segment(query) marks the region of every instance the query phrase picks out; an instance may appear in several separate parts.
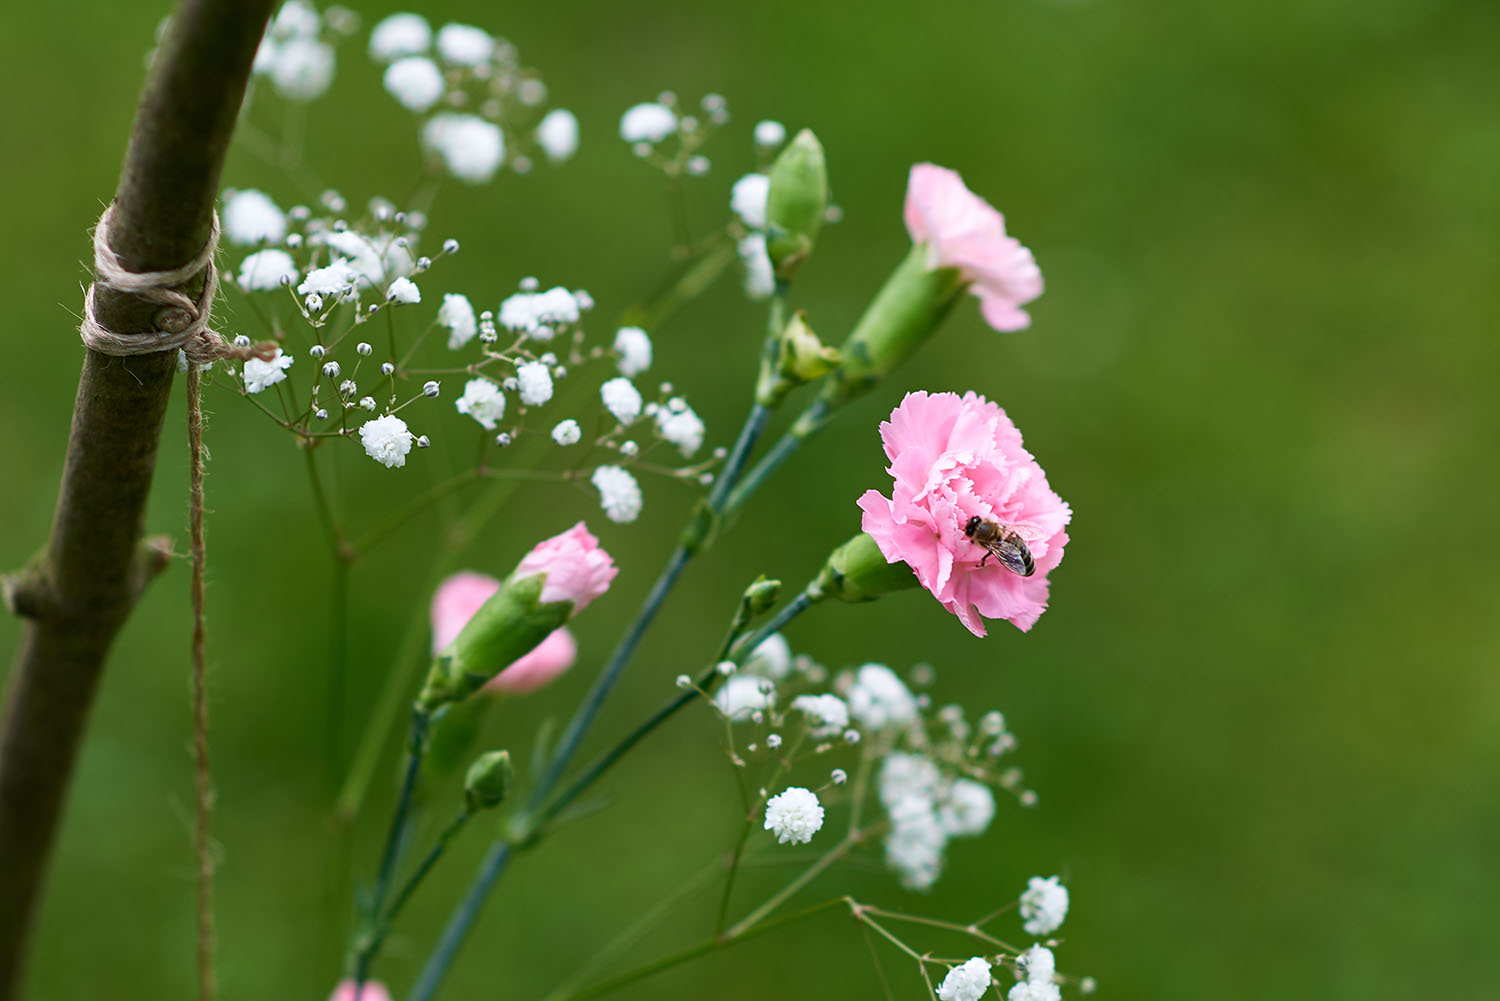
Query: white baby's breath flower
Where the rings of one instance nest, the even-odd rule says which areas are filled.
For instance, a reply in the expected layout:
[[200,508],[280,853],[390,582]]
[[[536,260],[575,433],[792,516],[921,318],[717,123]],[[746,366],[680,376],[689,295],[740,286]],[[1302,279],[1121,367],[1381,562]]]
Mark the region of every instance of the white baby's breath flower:
[[287,282],[295,281],[299,275],[294,260],[287,252],[273,247],[248,255],[240,265],[237,282],[242,289],[253,291],[275,290],[281,287],[284,278]]
[[437,323],[449,330],[448,349],[455,350],[461,348],[474,338],[478,329],[476,315],[472,305],[465,295],[454,293],[446,293],[437,316]]
[[790,674],[792,667],[792,653],[789,643],[779,631],[767,637],[751,651],[746,664],[747,670],[779,681],[784,679]]
[[621,376],[610,379],[601,385],[600,391],[603,404],[621,425],[628,425],[640,416],[643,404],[641,395],[628,378]]
[[738,254],[744,269],[743,287],[747,297],[753,301],[759,301],[767,298],[774,292],[775,286],[774,270],[767,251],[764,235],[760,233],[752,233],[737,245]]
[[555,335],[555,328],[578,322],[580,315],[578,300],[570,290],[559,286],[533,296],[531,306],[535,325],[531,328],[533,338],[539,340],[549,340]]
[[436,36],[436,47],[441,57],[451,64],[470,67],[477,66],[489,60],[494,52],[495,40],[489,33],[477,27],[454,23],[442,25]]
[[763,688],[764,679],[742,674],[736,674],[726,680],[713,697],[715,704],[723,714],[733,721],[742,722],[749,720],[753,713],[766,709],[771,705],[771,698]]
[[425,52],[431,44],[432,32],[427,20],[418,14],[402,12],[390,15],[376,24],[372,30],[369,46],[369,55],[376,61],[389,62],[400,58]]
[[268,34],[279,41],[300,38],[317,37],[321,27],[321,18],[316,9],[302,0],[288,0],[280,8],[272,19]]
[[391,63],[383,75],[383,86],[402,106],[413,112],[422,113],[430,109],[444,94],[446,86],[442,73],[431,60],[421,56],[408,56]]
[[280,243],[285,237],[287,228],[285,215],[270,197],[254,189],[235,192],[225,200],[222,218],[222,233],[232,243],[243,245],[253,245],[263,243]]
[[501,302],[497,319],[500,326],[517,333],[528,333],[534,331],[538,324],[535,301],[537,297],[534,293],[524,291],[513,294]]
[[771,798],[767,803],[764,828],[773,832],[781,844],[801,844],[809,842],[823,824],[824,811],[815,793],[803,787],[791,787]]
[[1031,983],[1051,984],[1055,973],[1055,957],[1051,950],[1039,944],[1035,944],[1017,958],[1017,973]]
[[656,418],[658,436],[676,446],[684,457],[691,457],[703,443],[705,427],[702,421],[692,409],[684,403],[679,407],[665,407],[658,411]]
[[609,520],[619,523],[629,523],[635,521],[642,509],[642,496],[638,483],[628,471],[618,466],[607,465],[596,468],[589,481],[600,493],[601,506]]
[[785,141],[786,133],[785,127],[781,122],[773,120],[764,120],[756,124],[754,131],[754,140],[757,145],[764,147],[775,147],[780,145]]
[[270,81],[279,94],[291,101],[311,101],[323,95],[331,84],[335,72],[336,58],[332,47],[313,38],[298,37],[277,45],[275,58],[268,71]]
[[930,809],[938,790],[942,776],[936,764],[923,755],[900,751],[891,751],[882,763],[878,779],[879,798],[888,811],[894,812],[916,800],[924,801]]
[[751,173],[745,175],[734,183],[731,194],[731,208],[749,228],[759,230],[765,228],[769,181],[768,175],[759,173]]
[[499,386],[487,378],[478,377],[468,381],[465,385],[464,392],[455,402],[455,407],[458,412],[470,416],[487,430],[494,430],[505,414],[505,398]]
[[541,362],[525,362],[517,367],[516,375],[521,403],[528,406],[539,406],[549,401],[554,393],[551,372],[547,365]]
[[973,957],[961,965],[950,969],[939,986],[937,992],[940,1001],[976,1001],[988,991],[991,983],[990,963],[981,957]]
[[830,736],[839,732],[848,726],[850,717],[847,706],[843,700],[832,694],[798,695],[792,702],[793,708],[807,715],[814,725],[812,732],[815,737]]
[[1063,924],[1069,905],[1069,894],[1056,875],[1048,878],[1031,877],[1028,882],[1028,888],[1020,897],[1020,914],[1024,921],[1023,928],[1029,934],[1035,936],[1049,935]]
[[339,260],[325,267],[311,270],[297,287],[297,292],[301,295],[335,296],[353,291],[357,275],[347,262]]
[[420,288],[408,278],[401,277],[392,282],[387,290],[387,298],[390,302],[402,304],[415,304],[421,301]]
[[623,114],[620,123],[620,134],[622,139],[630,143],[644,142],[651,143],[659,142],[676,131],[678,126],[677,116],[671,109],[662,104],[654,102],[645,102],[632,107]]
[[947,841],[930,806],[930,801],[920,797],[908,797],[890,810],[892,826],[885,843],[885,858],[887,865],[897,873],[901,885],[908,889],[922,891],[930,889],[940,875],[943,863],[943,854]]
[[1049,982],[1021,982],[1012,986],[1007,995],[1007,1001],[1061,1001],[1061,992],[1058,986]]
[[315,242],[328,246],[353,272],[360,286],[384,285],[386,278],[386,270],[382,254],[370,240],[353,230],[346,229],[326,232],[315,236]]
[[404,467],[414,437],[405,422],[394,415],[387,415],[367,421],[360,427],[359,432],[362,445],[369,456],[388,468]]
[[577,421],[573,419],[565,419],[557,424],[552,430],[551,437],[556,444],[563,446],[568,446],[578,443],[581,439],[581,429]]
[[559,108],[549,112],[536,127],[534,135],[537,143],[551,162],[562,162],[572,157],[577,149],[579,141],[579,128],[576,116],[570,111]]
[[907,726],[917,718],[917,704],[909,689],[894,672],[884,665],[871,663],[861,666],[856,673],[855,681],[847,696],[852,715],[865,727],[875,730],[891,726]]
[[949,836],[977,836],[985,831],[993,819],[995,812],[994,794],[986,784],[971,779],[961,777],[940,795],[937,815],[940,824]]
[[422,144],[425,149],[439,157],[450,174],[467,183],[478,184],[491,180],[503,162],[505,150],[503,135],[498,125],[472,114],[440,112],[428,120],[422,131]]
[[284,354],[279,347],[271,360],[265,361],[254,357],[244,360],[242,374],[246,391],[253,394],[258,393],[285,380],[285,372],[294,362],[294,356]]
[[623,375],[632,377],[649,369],[652,362],[652,343],[646,332],[638,327],[622,327],[617,331],[613,344],[613,350],[619,357],[617,368]]

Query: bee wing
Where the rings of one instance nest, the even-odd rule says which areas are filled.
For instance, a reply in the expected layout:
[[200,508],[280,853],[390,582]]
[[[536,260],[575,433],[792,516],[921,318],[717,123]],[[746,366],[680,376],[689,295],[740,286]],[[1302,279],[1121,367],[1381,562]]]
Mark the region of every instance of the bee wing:
[[1034,566],[1029,555],[1021,546],[1009,541],[996,541],[985,546],[1003,566],[1010,571],[1020,576],[1030,576],[1034,571]]

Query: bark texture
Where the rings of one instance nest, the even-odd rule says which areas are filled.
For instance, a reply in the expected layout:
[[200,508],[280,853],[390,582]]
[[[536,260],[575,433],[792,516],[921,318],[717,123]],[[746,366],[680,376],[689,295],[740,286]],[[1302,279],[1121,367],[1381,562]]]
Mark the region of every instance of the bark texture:
[[[0,1001],[17,996],[33,916],[89,708],[111,644],[147,582],[168,563],[165,542],[142,539],[143,518],[176,363],[175,352],[121,358],[85,351],[51,537],[32,565],[5,581],[4,596],[10,609],[28,620],[7,691],[0,746]],[[209,235],[221,168],[272,0],[181,0],[147,77],[115,197],[110,245],[131,271],[163,270],[192,259]],[[99,321],[119,332],[151,330],[154,306],[103,288],[96,299]],[[201,291],[201,275],[185,291]]]

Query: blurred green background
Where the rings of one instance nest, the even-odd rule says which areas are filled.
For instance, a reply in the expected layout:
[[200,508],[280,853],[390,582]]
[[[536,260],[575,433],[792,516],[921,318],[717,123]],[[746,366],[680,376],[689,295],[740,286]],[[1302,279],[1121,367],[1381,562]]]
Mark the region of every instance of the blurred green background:
[[[660,91],[727,94],[734,120],[709,148],[714,170],[691,187],[699,226],[721,220],[730,183],[753,163],[749,129],[762,116],[819,130],[844,220],[826,232],[794,295],[822,332],[838,337],[906,247],[899,211],[908,165],[926,158],[958,169],[1036,253],[1049,283],[1027,334],[996,335],[967,303],[920,357],[792,461],[676,595],[602,723],[596,746],[660,702],[674,676],[706,659],[741,585],[760,571],[800,583],[857,523],[855,496],[886,481],[875,425],[908,388],[979,390],[1005,405],[1076,515],[1049,611],[1028,636],[1001,625],[981,643],[923,594],[809,613],[788,632],[794,647],[829,663],[935,664],[937,699],[1005,710],[1040,807],[1027,812],[1007,800],[987,837],[954,845],[948,875],[927,899],[907,895],[877,868],[845,870],[820,885],[894,907],[967,921],[1014,897],[1030,874],[1064,873],[1074,894],[1059,966],[1099,978],[1101,998],[1480,997],[1494,992],[1500,751],[1500,537],[1494,529],[1500,347],[1494,309],[1500,228],[1500,7],[1483,0],[1276,0],[1255,4],[1025,0],[914,4],[491,4],[448,0],[423,11],[507,35],[583,124],[583,149],[568,166],[442,195],[433,234],[459,236],[466,251],[423,285],[432,299],[443,283],[494,304],[526,273],[592,291],[604,324],[664,272],[669,231],[661,182],[614,135],[619,111]],[[222,978],[225,998],[325,997],[337,960],[325,898],[329,791],[323,727],[330,575],[295,448],[246,404],[211,396],[211,630]],[[0,45],[9,108],[5,157],[6,392],[0,393],[0,567],[24,562],[49,525],[81,350],[74,332],[89,227],[112,191],[160,4],[12,5]],[[192,914],[186,567],[159,580],[124,633],[98,697],[49,884],[29,983],[33,999],[188,997]],[[735,797],[706,712],[657,735],[606,783],[616,805],[568,829],[512,870],[448,984],[447,998],[538,998],[659,895],[726,849],[737,823]],[[610,526],[583,489],[526,489],[464,562],[502,573],[532,541],[585,516],[623,566],[614,591],[581,621],[582,661],[561,685],[505,707],[497,733],[523,752],[539,719],[569,712],[660,564],[692,498],[680,485],[651,479],[639,524]],[[832,913],[634,987],[618,997],[871,998],[880,987],[854,925]],[[726,445],[745,410],[762,318],[729,276],[655,335],[654,379],[672,379]],[[354,201],[404,191],[416,163],[407,131],[359,40],[342,52],[340,79],[310,117],[310,159]],[[368,710],[434,545],[435,517],[413,526],[355,574],[346,741]],[[483,846],[472,833],[411,907],[377,972],[404,991]],[[347,450],[341,490],[366,522],[423,482],[423,463],[391,474]],[[169,420],[148,527],[183,535],[186,462],[179,400]],[[636,963],[699,940],[712,913],[704,897],[632,953]],[[294,201],[288,184],[240,153],[224,179]],[[370,871],[391,782],[381,781],[357,844],[359,872]],[[892,961],[899,996],[920,997],[921,981]],[[0,647],[14,648],[19,627],[4,620]]]

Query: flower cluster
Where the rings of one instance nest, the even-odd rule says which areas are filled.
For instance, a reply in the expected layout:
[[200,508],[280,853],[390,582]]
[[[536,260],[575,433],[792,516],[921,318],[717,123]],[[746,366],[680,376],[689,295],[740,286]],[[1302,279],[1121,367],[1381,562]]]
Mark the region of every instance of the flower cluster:
[[[230,190],[224,199],[223,225],[227,243],[246,249],[233,282],[274,329],[303,334],[309,360],[307,393],[281,391],[297,360],[289,344],[269,360],[249,359],[236,373],[241,391],[253,397],[274,389],[282,411],[279,423],[310,441],[323,437],[355,437],[369,457],[390,468],[404,467],[413,448],[425,447],[432,438],[413,431],[403,410],[411,404],[443,396],[442,376],[463,379],[453,401],[454,412],[478,425],[496,447],[508,446],[524,433],[545,431],[556,445],[605,452],[601,460],[569,472],[592,483],[610,520],[634,522],[643,504],[635,468],[703,484],[711,483],[722,448],[700,457],[707,429],[686,399],[662,382],[649,402],[632,381],[653,367],[653,346],[648,332],[634,325],[617,328],[608,343],[589,346],[585,326],[595,304],[587,291],[525,279],[492,309],[477,309],[466,293],[422,294],[434,265],[460,249],[456,240],[446,239],[430,258],[420,252],[427,216],[378,197],[356,215],[338,192],[325,192],[316,209],[302,204],[286,209],[259,190]],[[595,396],[599,419],[560,418],[538,427],[530,413],[554,401],[558,383],[595,362],[614,362]],[[431,367],[418,367],[413,359],[431,333],[441,332],[448,351],[464,357]],[[391,311],[420,317],[415,324],[392,315],[385,336],[361,336],[378,314]],[[652,461],[658,445],[676,450],[682,463]],[[398,344],[400,330],[421,326],[408,345]]]
[[551,162],[564,162],[575,153],[580,139],[577,118],[561,107],[541,114],[549,90],[536,71],[522,66],[515,45],[478,27],[451,22],[433,30],[422,14],[406,12],[389,15],[374,26],[369,40],[369,56],[383,67],[383,87],[400,106],[419,117],[420,142],[433,167],[471,185],[489,182],[504,165],[517,173],[529,172],[538,153]]

